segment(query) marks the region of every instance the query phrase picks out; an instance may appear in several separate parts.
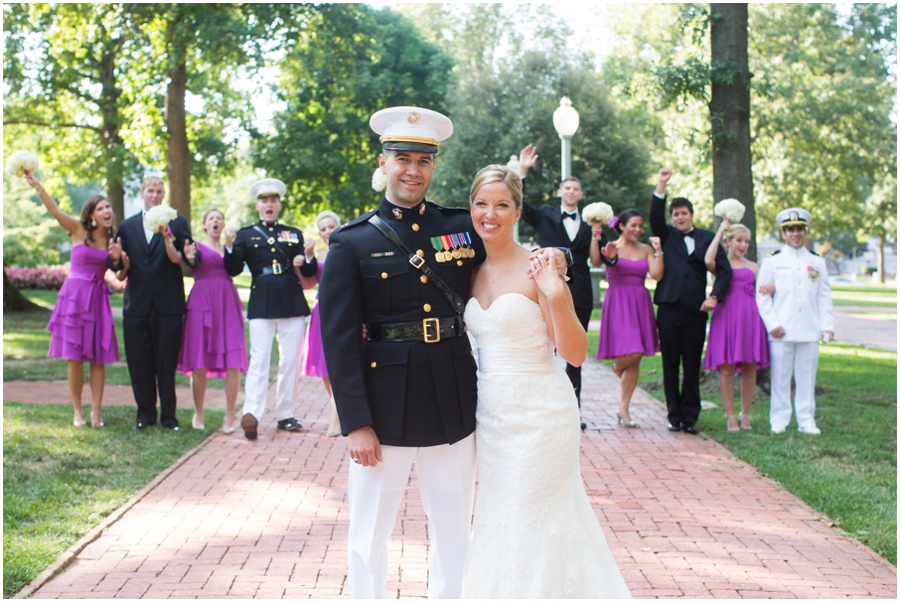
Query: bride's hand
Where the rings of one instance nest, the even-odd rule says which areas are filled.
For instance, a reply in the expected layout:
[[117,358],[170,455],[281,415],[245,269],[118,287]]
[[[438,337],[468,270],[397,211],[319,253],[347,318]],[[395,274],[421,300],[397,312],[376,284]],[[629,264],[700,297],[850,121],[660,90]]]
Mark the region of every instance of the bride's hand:
[[537,263],[532,272],[531,277],[535,282],[540,290],[544,295],[549,296],[556,293],[566,286],[558,272],[559,265],[557,256],[550,254],[548,255],[540,255],[535,258],[532,263]]

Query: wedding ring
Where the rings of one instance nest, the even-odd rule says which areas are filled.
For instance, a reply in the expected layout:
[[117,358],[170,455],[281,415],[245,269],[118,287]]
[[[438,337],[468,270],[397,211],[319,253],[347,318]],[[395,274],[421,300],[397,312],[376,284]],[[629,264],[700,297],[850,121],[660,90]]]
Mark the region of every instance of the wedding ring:
[[544,267],[539,265],[536,269],[535,271],[539,271]]
[[358,459],[354,458],[353,457],[352,461],[357,464],[361,464]]

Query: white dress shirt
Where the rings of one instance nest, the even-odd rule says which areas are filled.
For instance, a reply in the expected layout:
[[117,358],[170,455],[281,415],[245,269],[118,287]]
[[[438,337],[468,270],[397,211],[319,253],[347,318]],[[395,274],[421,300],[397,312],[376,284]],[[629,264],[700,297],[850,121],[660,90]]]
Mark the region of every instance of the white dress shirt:
[[[580,215],[576,206],[576,208],[574,212],[576,217],[572,219],[563,216],[563,224],[570,241],[574,241],[580,227],[581,221]],[[569,213],[560,206],[561,213]]]

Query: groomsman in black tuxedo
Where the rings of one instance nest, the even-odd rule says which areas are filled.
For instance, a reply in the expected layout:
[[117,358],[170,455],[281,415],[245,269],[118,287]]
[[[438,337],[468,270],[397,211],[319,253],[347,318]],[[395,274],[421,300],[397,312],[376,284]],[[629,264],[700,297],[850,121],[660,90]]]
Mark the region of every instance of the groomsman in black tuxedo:
[[[649,220],[653,235],[659,238],[665,256],[665,274],[656,287],[654,302],[658,305],[657,320],[663,365],[664,387],[668,411],[669,430],[697,434],[696,422],[700,412],[699,376],[708,315],[724,297],[732,276],[731,267],[721,246],[716,253],[717,276],[711,294],[706,296],[707,273],[704,257],[714,238],[714,232],[693,227],[693,206],[687,198],[674,198],[669,208],[672,224],[667,226],[665,217],[666,185],[672,174],[671,168],[661,168],[658,177],[658,185],[652,199]],[[683,383],[679,392],[679,368],[683,363]]]
[[177,431],[175,377],[182,336],[182,323],[185,310],[184,286],[181,263],[195,269],[201,262],[201,254],[192,238],[188,223],[184,217],[178,216],[167,225],[174,238],[150,230],[145,221],[146,214],[153,207],[161,204],[165,194],[164,182],[158,176],[146,176],[140,191],[144,203],[144,210],[122,222],[114,239],[110,241],[107,266],[115,271],[123,268],[122,255],[127,255],[129,263],[128,277],[123,300],[123,333],[128,370],[137,407],[136,429],[142,429],[157,423],[156,399],[158,388],[160,402],[159,419],[163,427]]
[[[561,201],[560,205],[544,205],[536,207],[523,202],[523,219],[538,231],[538,244],[542,247],[569,247],[574,262],[567,273],[569,286],[573,299],[576,315],[587,332],[594,300],[589,264],[590,246],[593,235],[591,226],[581,219],[578,204],[584,197],[580,181],[573,176],[562,181],[557,193]],[[519,174],[522,179],[524,192],[526,175],[538,158],[535,147],[529,143],[519,154]],[[566,371],[574,389],[580,408],[581,378],[581,367],[567,364]],[[605,247],[609,242],[603,233],[599,241],[602,259],[606,265],[615,265],[619,257]],[[585,430],[586,424],[582,421],[581,428]],[[613,254],[613,259],[608,258],[608,254]]]

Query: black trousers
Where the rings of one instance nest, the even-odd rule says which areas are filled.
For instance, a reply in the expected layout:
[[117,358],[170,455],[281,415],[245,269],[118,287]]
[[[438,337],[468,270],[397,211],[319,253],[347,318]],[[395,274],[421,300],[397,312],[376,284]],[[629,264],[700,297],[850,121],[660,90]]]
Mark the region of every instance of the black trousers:
[[[581,376],[581,367],[576,367],[567,363],[566,368],[566,372],[573,386],[578,402],[580,409]],[[581,308],[575,307],[575,313],[586,332],[587,331],[592,311],[593,308]]]
[[178,426],[176,415],[175,375],[181,343],[183,315],[161,315],[152,308],[150,314],[143,317],[124,317],[123,322],[123,332],[127,364],[132,385],[133,395],[137,405],[137,422],[150,425],[157,423],[156,399],[158,389],[160,404],[159,420],[166,427]]
[[[700,397],[699,380],[703,347],[706,335],[707,314],[690,311],[676,304],[659,304],[657,312],[657,321],[662,359],[664,384],[669,424],[687,426],[695,425],[700,413]],[[679,393],[679,369],[683,365],[683,383]]]

